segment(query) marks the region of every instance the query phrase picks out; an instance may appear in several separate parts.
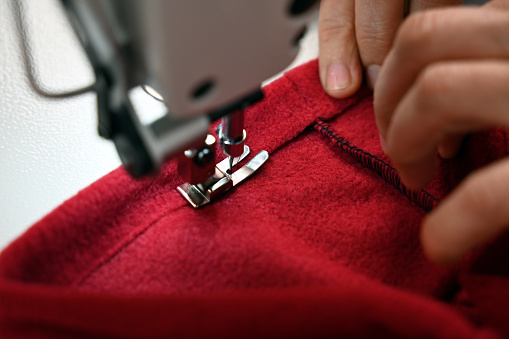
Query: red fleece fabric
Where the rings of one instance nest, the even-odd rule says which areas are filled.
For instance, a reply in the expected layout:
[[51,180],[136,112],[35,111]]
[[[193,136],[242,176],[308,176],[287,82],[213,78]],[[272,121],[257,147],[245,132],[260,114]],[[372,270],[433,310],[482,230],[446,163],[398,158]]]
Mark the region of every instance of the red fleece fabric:
[[0,254],[0,337],[46,338],[71,337],[208,337],[318,337],[363,336],[397,338],[496,338],[509,336],[509,236],[503,235],[473,252],[453,267],[442,267],[427,261],[418,242],[421,218],[452,190],[470,171],[508,155],[507,130],[497,129],[469,136],[460,155],[452,161],[441,161],[439,173],[426,189],[418,192],[407,190],[381,150],[374,120],[370,92],[364,88],[353,99],[335,100],[324,94],[318,79],[316,60],[287,73],[284,77],[264,88],[266,98],[246,111],[246,128],[253,155],[265,148],[272,156],[257,175],[214,203],[197,210],[187,205],[174,189],[181,182],[174,162],[169,162],[157,178],[134,181],[120,167],[82,191],[45,217]]

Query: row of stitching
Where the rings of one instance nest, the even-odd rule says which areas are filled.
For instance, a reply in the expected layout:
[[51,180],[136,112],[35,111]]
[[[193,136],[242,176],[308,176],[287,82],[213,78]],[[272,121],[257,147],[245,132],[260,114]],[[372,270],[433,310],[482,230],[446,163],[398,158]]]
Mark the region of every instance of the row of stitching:
[[337,145],[342,150],[368,168],[372,170],[376,173],[388,183],[397,189],[414,202],[426,211],[430,211],[435,206],[439,203],[439,200],[423,189],[418,191],[408,189],[402,184],[399,176],[394,168],[381,159],[372,154],[352,145],[342,137],[337,135],[327,123],[320,119],[317,119],[313,126],[316,131],[327,137]]
[[[90,276],[107,264],[119,253],[124,249],[133,243],[154,224],[163,217],[179,208],[186,206],[183,202],[183,205],[176,208],[170,211],[166,211],[164,214],[157,217],[149,223],[135,229],[118,243],[115,246],[102,256],[87,270],[77,279],[71,284],[74,286],[82,286]],[[356,105],[367,96],[363,97],[359,97],[358,100],[354,100],[338,113],[334,114],[334,118],[349,110]],[[295,137],[303,132],[302,130],[296,131],[294,136],[276,146],[275,149],[276,150],[288,143],[292,141]],[[289,79],[296,91],[300,88],[293,80]],[[304,96],[306,104],[309,106],[309,104]]]
[[154,224],[162,218],[169,214],[174,212],[179,209],[188,205],[182,202],[182,204],[177,206],[173,209],[166,211],[149,222],[137,228],[119,242],[102,256],[86,271],[77,279],[72,283],[72,286],[78,287],[83,285],[89,277],[93,275],[97,271],[107,264],[114,258],[124,249],[134,242],[143,234]]
[[[135,242],[138,238],[155,224],[158,220],[174,210],[171,210],[157,217],[149,223],[135,229],[127,235],[108,251],[96,260],[94,264],[72,283],[73,286],[80,286],[84,284],[86,280],[102,267],[107,264],[123,250]],[[302,84],[300,84],[290,77],[286,76],[285,78],[292,86],[294,93],[301,93],[295,95],[302,97],[306,107],[302,110],[309,110],[313,113],[316,109],[316,106],[309,99],[307,93],[302,93]],[[300,119],[301,123],[299,124],[305,128],[301,129],[297,128],[291,136],[286,140],[282,140],[274,146],[274,151],[280,148],[289,142],[290,142],[308,128],[315,118],[312,118],[308,121]],[[335,112],[330,118],[340,115],[354,107],[365,98],[370,96],[370,92],[366,91],[365,95],[360,95],[349,99],[345,107],[343,107],[339,113]],[[177,207],[177,209],[186,205]]]

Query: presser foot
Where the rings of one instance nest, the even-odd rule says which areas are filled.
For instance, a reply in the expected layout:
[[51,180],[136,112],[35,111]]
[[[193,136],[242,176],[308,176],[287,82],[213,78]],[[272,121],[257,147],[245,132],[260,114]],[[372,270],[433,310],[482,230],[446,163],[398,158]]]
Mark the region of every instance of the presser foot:
[[243,166],[239,168],[239,164],[249,155],[250,151],[249,147],[244,144],[244,153],[239,157],[233,158],[231,165],[232,171],[230,169],[230,160],[228,157],[215,165],[215,173],[204,181],[198,184],[185,183],[177,187],[177,191],[195,208],[198,208],[209,203],[232,188],[240,184],[245,181],[254,173],[268,160],[269,156],[268,151],[261,151]]

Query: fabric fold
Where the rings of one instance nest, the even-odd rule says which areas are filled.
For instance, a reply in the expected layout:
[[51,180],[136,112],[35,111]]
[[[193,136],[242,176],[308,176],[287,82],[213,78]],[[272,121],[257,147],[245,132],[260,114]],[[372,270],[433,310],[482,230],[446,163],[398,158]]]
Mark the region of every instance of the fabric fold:
[[[0,254],[0,336],[5,337],[222,337],[328,337],[345,336],[461,338],[497,338],[509,332],[500,320],[509,315],[489,286],[507,289],[507,253],[493,250],[508,247],[506,238],[478,250],[453,267],[439,267],[426,259],[419,244],[419,223],[427,212],[472,170],[507,155],[507,131],[500,129],[472,135],[457,159],[441,162],[439,172],[433,181],[424,191],[412,192],[405,189],[380,147],[369,90],[364,89],[351,99],[337,100],[326,95],[319,82],[317,62],[313,61],[290,72],[264,89],[265,99],[246,110],[247,143],[255,153],[265,148],[272,155],[260,172],[248,181],[211,204],[197,210],[187,205],[174,189],[182,181],[176,172],[176,163],[170,160],[156,179],[132,180],[121,167],[86,188],[42,219]],[[494,266],[481,272],[476,267],[487,261]],[[492,279],[494,272],[499,272],[501,279]]]

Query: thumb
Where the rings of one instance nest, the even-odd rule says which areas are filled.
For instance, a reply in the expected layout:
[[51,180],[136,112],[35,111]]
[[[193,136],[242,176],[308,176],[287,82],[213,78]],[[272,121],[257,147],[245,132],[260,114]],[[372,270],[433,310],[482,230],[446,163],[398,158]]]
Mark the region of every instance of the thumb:
[[355,30],[355,0],[322,0],[320,5],[319,22],[319,63],[320,77],[322,85],[329,95],[338,98],[345,98],[354,94],[360,87],[362,80],[362,69],[360,64],[356,41]]

